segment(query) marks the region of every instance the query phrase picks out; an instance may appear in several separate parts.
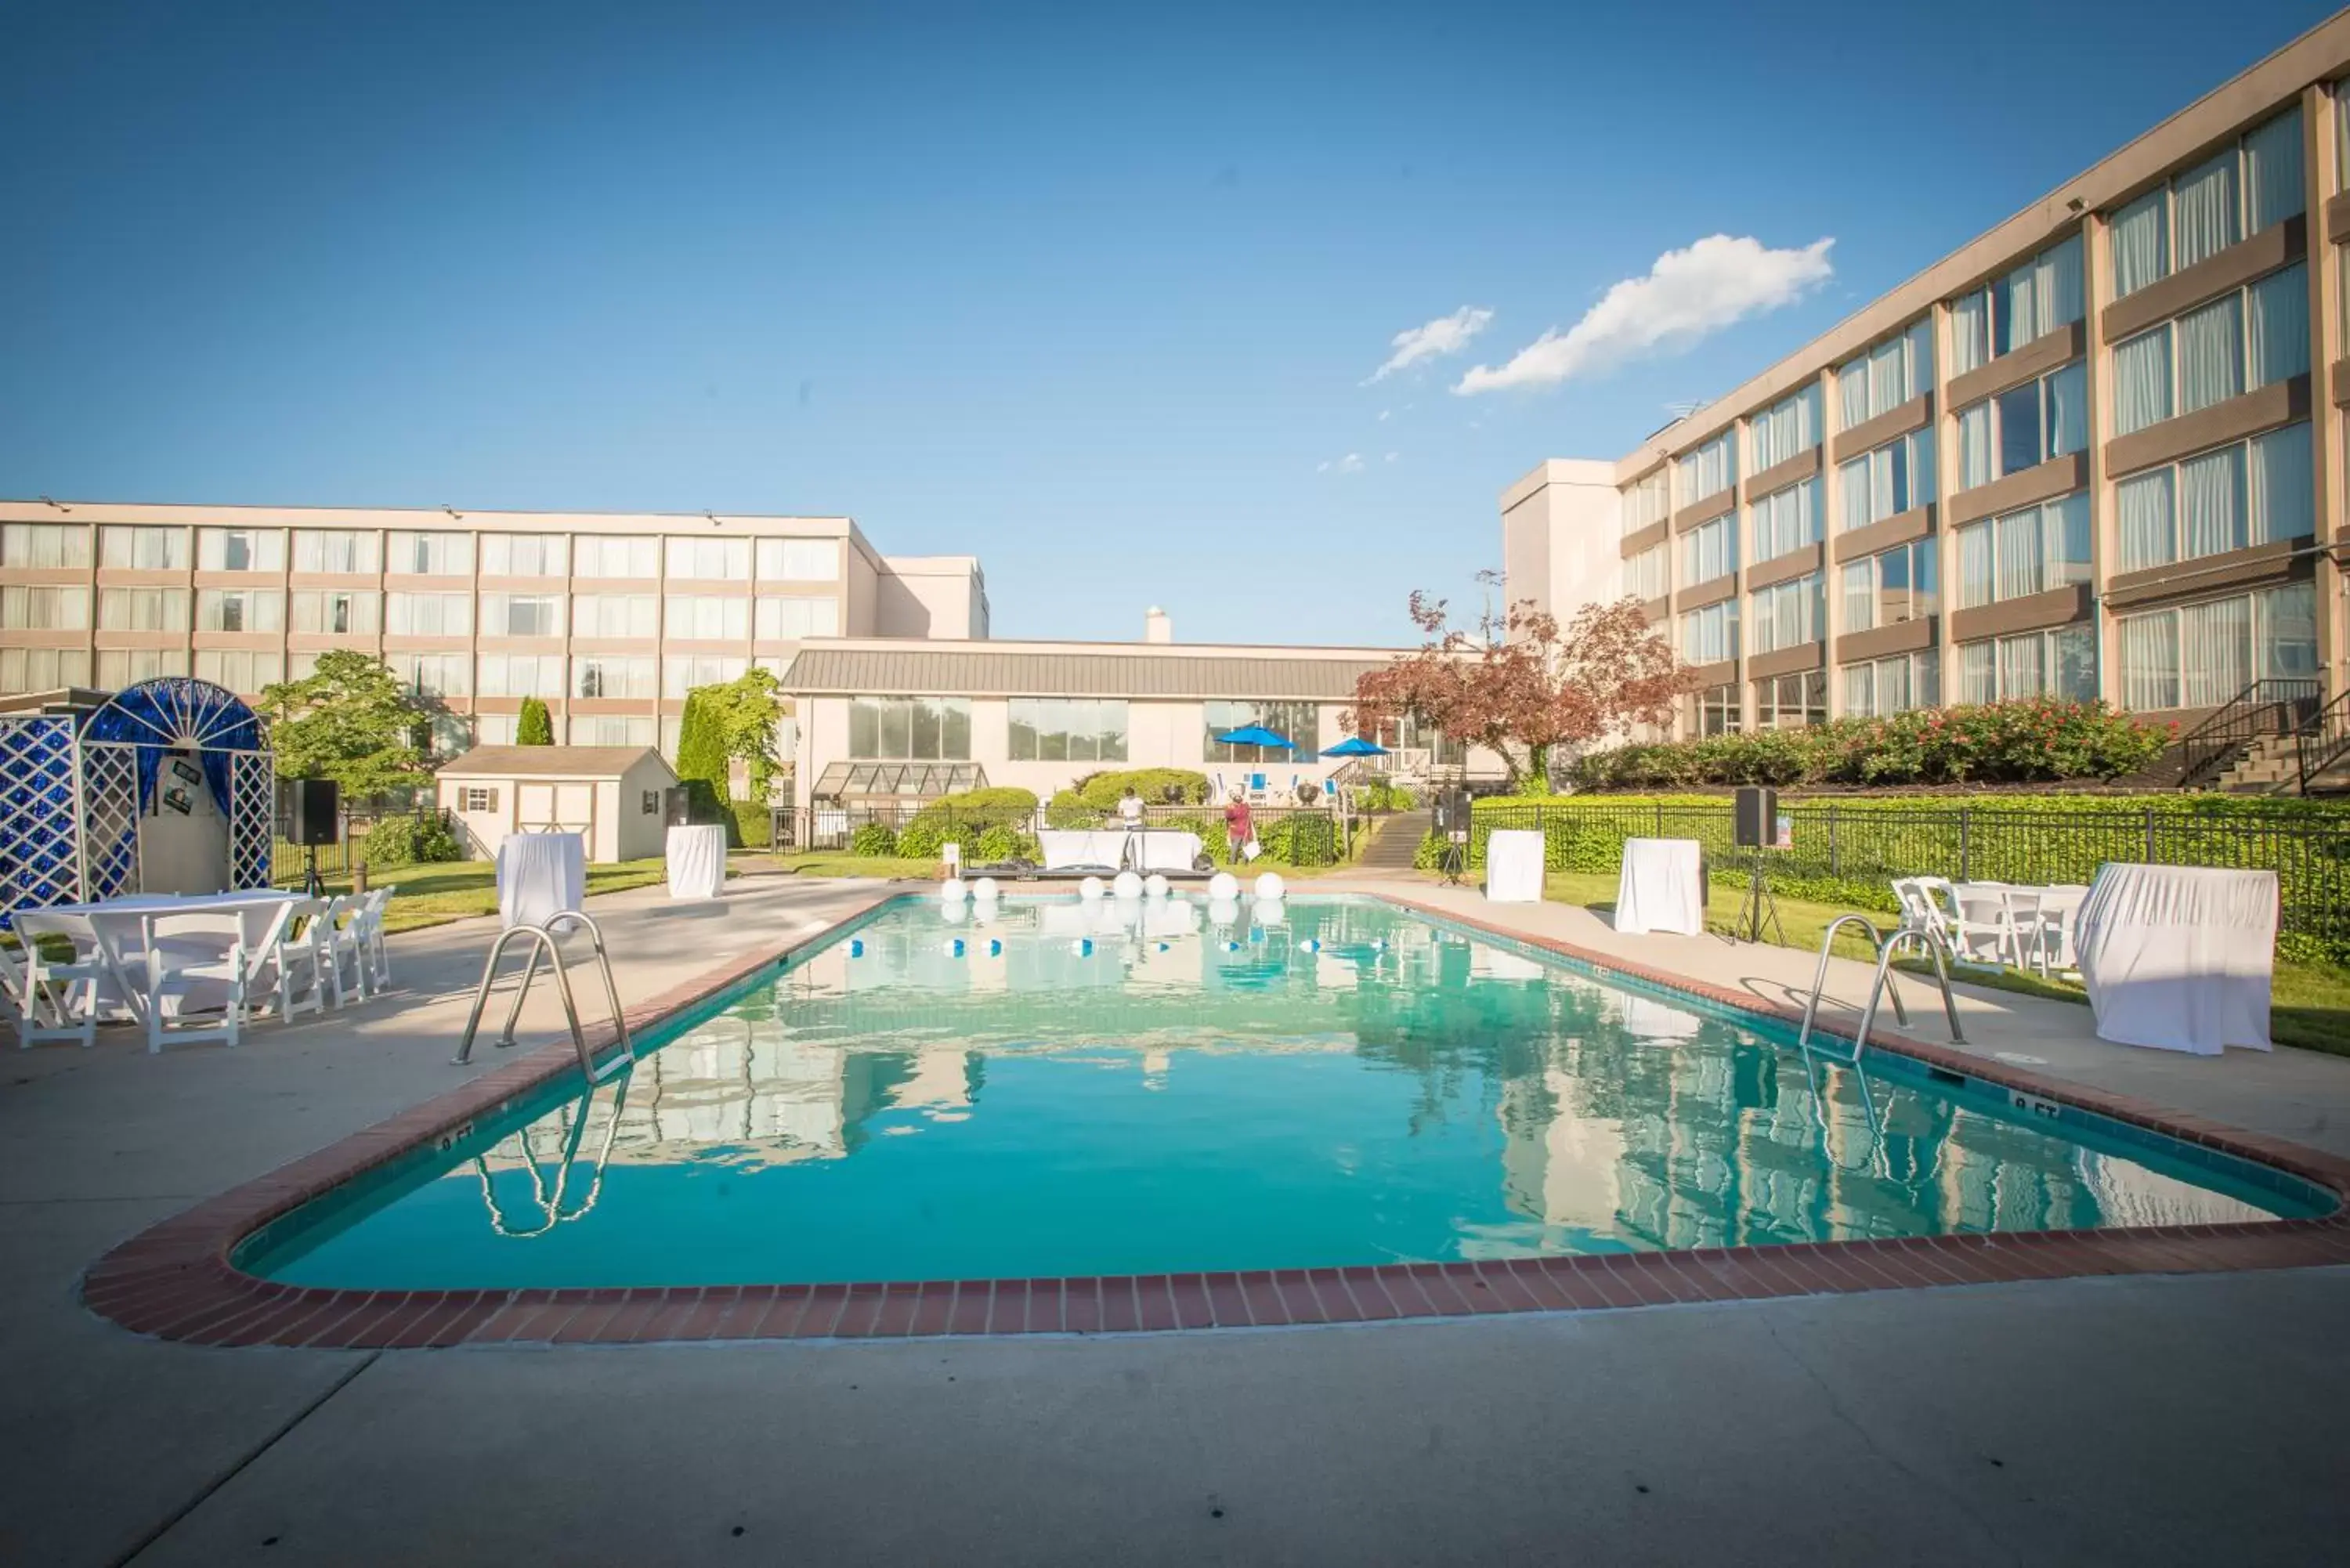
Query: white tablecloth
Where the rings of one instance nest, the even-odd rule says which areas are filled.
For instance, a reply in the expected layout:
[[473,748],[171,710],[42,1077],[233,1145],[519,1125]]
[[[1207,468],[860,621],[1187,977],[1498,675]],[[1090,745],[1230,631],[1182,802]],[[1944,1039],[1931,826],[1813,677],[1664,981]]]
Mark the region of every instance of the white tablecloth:
[[497,858],[498,907],[504,927],[542,923],[558,912],[582,909],[585,888],[584,837],[578,833],[519,833],[507,835],[500,843]]
[[2111,1042],[2217,1055],[2228,1045],[2272,1049],[2269,1031],[2273,957],[2279,911],[2278,879],[2274,872],[2116,863],[2102,867],[2074,922],[2078,963],[2094,1009],[2098,1036]]
[[1702,877],[1700,845],[1695,840],[1634,838],[1624,841],[1613,929],[1620,933],[1668,932],[1692,935],[1703,934],[1706,897]]
[[1120,865],[1127,834],[1115,830],[1060,830],[1045,829],[1038,836],[1046,870],[1108,867],[1114,869]]
[[673,899],[713,899],[722,897],[726,858],[726,830],[722,825],[671,826],[667,831],[665,844],[668,895]]
[[1493,830],[1486,843],[1486,897],[1490,902],[1539,902],[1543,897],[1544,875],[1544,836],[1538,830]]
[[[273,889],[249,889],[205,895],[139,894],[92,903],[59,905],[26,912],[78,915],[88,918],[101,944],[102,958],[115,980],[100,988],[102,1002],[131,997],[134,1009],[142,1007],[146,990],[146,928],[142,917],[157,915],[209,915],[235,918],[250,966],[258,966],[281,909],[303,898],[298,892]],[[172,964],[215,961],[228,952],[234,940],[224,930],[217,936],[188,930],[165,934],[156,944]],[[224,990],[215,982],[205,993],[182,998],[182,1009],[221,1005]]]
[[1201,836],[1191,832],[1170,829],[1145,830],[1140,836],[1140,869],[1145,872],[1191,871],[1202,849]]

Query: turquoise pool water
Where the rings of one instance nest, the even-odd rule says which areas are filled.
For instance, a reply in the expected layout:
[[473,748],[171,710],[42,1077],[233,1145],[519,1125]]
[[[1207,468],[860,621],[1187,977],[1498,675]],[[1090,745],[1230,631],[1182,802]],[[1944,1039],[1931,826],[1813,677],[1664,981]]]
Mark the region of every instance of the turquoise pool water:
[[300,1284],[403,1289],[698,1284],[1114,1274],[1375,1263],[1986,1231],[2230,1220],[2323,1212],[2322,1195],[2293,1178],[2069,1110],[2010,1106],[2006,1091],[1877,1055],[1866,1076],[1824,1066],[1814,1087],[1786,1027],[1440,927],[1370,899],[1294,898],[1281,910],[1089,907],[1069,898],[1008,903],[990,919],[951,918],[928,898],[893,903],[852,932],[686,1020],[625,1079],[583,1097],[576,1080],[283,1219],[241,1250],[244,1268]]

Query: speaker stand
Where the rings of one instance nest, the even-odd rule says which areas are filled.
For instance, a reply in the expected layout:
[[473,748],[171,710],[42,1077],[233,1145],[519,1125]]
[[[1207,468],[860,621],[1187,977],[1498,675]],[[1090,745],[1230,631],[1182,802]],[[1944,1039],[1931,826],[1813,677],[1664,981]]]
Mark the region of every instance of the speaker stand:
[[1787,945],[1774,898],[1768,886],[1763,849],[1757,848],[1752,851],[1751,881],[1732,931],[1734,937],[1759,944],[1767,927],[1778,945]]
[[319,875],[317,862],[317,846],[305,846],[306,868],[305,884],[305,896],[311,898],[319,898],[324,897],[323,884]]
[[1440,870],[1446,886],[1458,886],[1461,884],[1466,867],[1466,846],[1448,836],[1440,862]]

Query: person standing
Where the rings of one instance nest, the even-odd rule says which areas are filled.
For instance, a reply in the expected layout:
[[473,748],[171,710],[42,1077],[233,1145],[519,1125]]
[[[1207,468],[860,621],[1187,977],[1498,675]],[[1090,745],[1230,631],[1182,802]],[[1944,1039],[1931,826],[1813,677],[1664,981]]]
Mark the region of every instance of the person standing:
[[1134,786],[1129,783],[1125,788],[1117,807],[1118,822],[1126,836],[1121,847],[1120,867],[1141,872],[1145,867],[1139,836],[1145,822],[1144,804]]
[[1236,789],[1232,793],[1225,812],[1230,862],[1237,864],[1244,860],[1244,846],[1254,839],[1252,814],[1244,792]]

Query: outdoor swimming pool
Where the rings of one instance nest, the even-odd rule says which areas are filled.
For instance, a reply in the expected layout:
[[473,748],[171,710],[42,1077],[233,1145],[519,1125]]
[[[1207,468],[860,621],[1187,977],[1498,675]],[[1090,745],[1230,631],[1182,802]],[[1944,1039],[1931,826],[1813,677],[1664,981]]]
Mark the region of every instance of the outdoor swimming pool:
[[1280,907],[1128,906],[1058,897],[951,912],[929,897],[890,902],[823,947],[681,1017],[627,1077],[584,1096],[576,1076],[281,1217],[238,1249],[244,1271],[296,1284],[399,1291],[1063,1277],[1455,1261],[1979,1231],[2235,1221],[2327,1212],[2332,1199],[2300,1178],[2067,1107],[2011,1105],[2008,1091],[1879,1052],[1866,1077],[1825,1064],[1808,1075],[1787,1026],[1423,919],[1375,898],[1292,898]]

